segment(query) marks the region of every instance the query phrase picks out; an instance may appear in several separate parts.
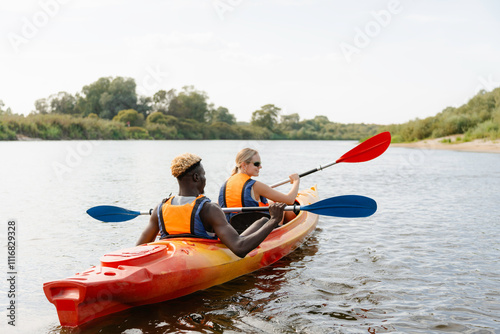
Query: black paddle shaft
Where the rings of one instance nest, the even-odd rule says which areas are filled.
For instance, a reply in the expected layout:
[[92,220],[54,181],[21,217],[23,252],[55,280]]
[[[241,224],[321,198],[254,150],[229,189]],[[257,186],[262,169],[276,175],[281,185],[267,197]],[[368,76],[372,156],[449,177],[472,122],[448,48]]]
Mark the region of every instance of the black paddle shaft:
[[306,172],[300,174],[299,177],[303,177],[318,171],[319,170],[320,170],[319,168],[316,168],[312,169]]
[[[310,174],[320,171],[337,163],[337,161],[334,161],[322,166],[315,168],[303,173],[299,174],[300,179],[301,178]],[[290,182],[290,179],[287,179],[272,185],[270,186],[273,188],[277,187]]]

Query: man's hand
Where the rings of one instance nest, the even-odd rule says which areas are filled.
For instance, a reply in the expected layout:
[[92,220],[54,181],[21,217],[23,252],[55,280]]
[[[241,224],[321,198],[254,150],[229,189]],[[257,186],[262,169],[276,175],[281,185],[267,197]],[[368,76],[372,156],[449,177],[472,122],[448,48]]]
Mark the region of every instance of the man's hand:
[[269,207],[270,219],[273,219],[279,224],[283,218],[284,209],[286,205],[285,203],[272,203]]

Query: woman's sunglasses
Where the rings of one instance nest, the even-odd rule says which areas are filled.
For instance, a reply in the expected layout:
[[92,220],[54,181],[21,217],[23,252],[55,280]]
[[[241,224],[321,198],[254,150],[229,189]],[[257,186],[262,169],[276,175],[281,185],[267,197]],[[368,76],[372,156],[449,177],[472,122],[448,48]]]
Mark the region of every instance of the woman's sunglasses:
[[253,162],[253,165],[256,167],[260,167],[261,166],[261,162],[260,161],[257,161]]

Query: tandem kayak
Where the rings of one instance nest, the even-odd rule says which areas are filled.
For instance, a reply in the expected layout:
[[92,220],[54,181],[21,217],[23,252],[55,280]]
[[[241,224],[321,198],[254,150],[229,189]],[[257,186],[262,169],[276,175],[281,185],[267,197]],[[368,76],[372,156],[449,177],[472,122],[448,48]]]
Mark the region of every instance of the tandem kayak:
[[[61,326],[75,327],[95,319],[133,307],[165,301],[179,297],[226,282],[274,263],[300,246],[316,228],[319,216],[302,210],[292,221],[273,230],[261,244],[244,258],[237,257],[221,241],[195,238],[180,238],[166,239],[110,253],[101,257],[100,265],[92,267],[85,271],[64,279],[44,283],[43,288],[47,299],[55,305]],[[297,200],[301,205],[311,204],[319,200],[316,186],[298,193]]]

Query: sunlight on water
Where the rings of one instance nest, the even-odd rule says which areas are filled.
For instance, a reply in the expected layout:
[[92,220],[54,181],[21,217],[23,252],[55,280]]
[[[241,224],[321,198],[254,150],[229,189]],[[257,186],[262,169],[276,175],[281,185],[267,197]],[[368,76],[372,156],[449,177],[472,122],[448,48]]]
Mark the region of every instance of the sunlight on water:
[[[106,224],[94,220],[84,213],[90,207],[105,204],[115,205],[134,210],[148,210],[177,188],[176,180],[169,173],[170,160],[176,155],[188,151],[201,155],[207,174],[206,195],[216,201],[219,188],[230,174],[237,151],[247,146],[259,149],[263,164],[260,180],[269,184],[280,181],[295,172],[301,173],[333,161],[355,146],[356,142],[300,141],[178,141],[62,142],[0,142],[0,153],[2,157],[0,198],[2,220],[16,219],[18,226],[18,326],[13,330],[3,320],[0,324],[1,333],[98,333],[230,332],[373,333],[398,332],[424,333],[431,332],[493,333],[500,328],[500,238],[500,207],[498,200],[500,185],[500,155],[496,154],[432,151],[391,148],[382,156],[370,162],[353,164],[343,163],[301,179],[301,189],[317,184],[321,198],[350,194],[364,195],[377,200],[378,210],[374,216],[360,219],[320,217],[318,229],[303,247],[271,266],[222,285],[174,301],[131,309],[99,320],[73,331],[60,328],[55,309],[46,299],[42,290],[43,282],[70,276],[98,263],[104,253],[134,245],[148,218],[140,217],[126,223]],[[6,231],[1,231],[0,237],[6,241]],[[6,280],[2,280],[1,290],[5,291]],[[289,184],[278,189],[287,192]]]

